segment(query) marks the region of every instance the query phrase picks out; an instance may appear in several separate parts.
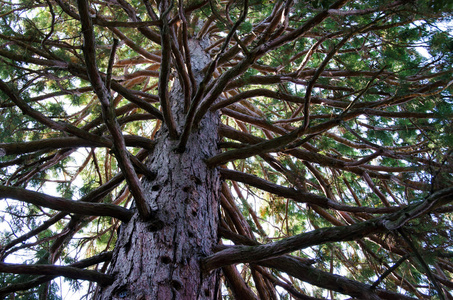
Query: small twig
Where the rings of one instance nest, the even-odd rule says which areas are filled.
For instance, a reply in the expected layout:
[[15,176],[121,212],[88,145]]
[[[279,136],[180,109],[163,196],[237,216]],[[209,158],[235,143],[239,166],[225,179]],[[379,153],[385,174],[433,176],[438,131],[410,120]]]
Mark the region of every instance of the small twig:
[[353,101],[350,102],[350,103],[345,109],[342,113],[342,115],[346,114],[355,104],[368,90],[375,79],[384,71],[387,66],[384,66],[378,73],[374,75],[370,81],[368,82],[366,86]]
[[55,13],[52,6],[50,1],[48,0],[46,0],[50,12],[52,17],[51,28],[50,32],[45,36],[41,43],[42,46],[45,47],[45,44],[47,41],[52,35],[54,31],[55,23]]
[[408,259],[410,255],[409,254],[405,254],[407,255],[402,256],[394,265],[389,268],[374,282],[370,288],[372,290],[376,289],[381,282],[394,271],[406,260]]
[[384,154],[384,150],[383,148],[379,148],[378,150],[371,154],[359,160],[351,162],[345,163],[345,166],[350,167],[354,166],[358,166],[366,163],[381,155],[383,152]]
[[[312,91],[317,81],[326,67],[327,67],[330,61],[340,49],[342,47],[356,34],[364,30],[376,22],[376,20],[364,26],[353,31],[344,37],[327,55],[311,79],[307,87],[305,97],[303,111],[304,115],[303,124],[301,127],[301,131],[304,132],[308,128],[310,121],[310,116],[309,111],[312,95]],[[295,117],[294,113],[292,117]]]
[[404,231],[403,228],[398,228],[397,231],[409,246],[418,260],[419,262],[425,270],[428,278],[434,286],[438,294],[440,300],[445,300],[444,294],[442,290],[437,281],[433,275],[428,265],[421,255],[420,254],[412,241],[409,237]]
[[108,91],[110,92],[110,89],[112,74],[113,65],[115,60],[115,54],[118,47],[119,41],[119,40],[115,38],[113,41],[113,45],[112,46],[108,64],[107,73],[105,81],[105,84]]

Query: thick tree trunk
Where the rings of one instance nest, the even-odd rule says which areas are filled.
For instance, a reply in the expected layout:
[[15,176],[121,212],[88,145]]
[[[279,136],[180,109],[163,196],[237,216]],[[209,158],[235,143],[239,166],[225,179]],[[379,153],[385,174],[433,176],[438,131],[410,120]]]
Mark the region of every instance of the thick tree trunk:
[[[218,140],[217,131],[220,117],[216,114],[208,113],[198,128],[191,133],[184,153],[175,152],[178,141],[169,139],[167,127],[163,126],[158,135],[155,149],[149,160],[148,167],[158,175],[154,181],[144,181],[143,186],[149,205],[158,211],[157,215],[163,222],[162,228],[143,221],[136,215],[126,224],[122,225],[109,272],[117,278],[114,284],[101,290],[96,299],[215,299],[218,289],[219,277],[217,273],[203,274],[200,269],[200,258],[210,254],[214,245],[217,244],[218,206],[220,179],[218,171],[207,167],[204,160],[218,152],[217,145]],[[176,79],[170,93],[170,99],[175,120],[180,132],[185,117],[183,112],[184,104],[184,93]],[[209,63],[209,58],[197,41],[190,41],[192,67],[198,83],[201,79],[201,70]]]

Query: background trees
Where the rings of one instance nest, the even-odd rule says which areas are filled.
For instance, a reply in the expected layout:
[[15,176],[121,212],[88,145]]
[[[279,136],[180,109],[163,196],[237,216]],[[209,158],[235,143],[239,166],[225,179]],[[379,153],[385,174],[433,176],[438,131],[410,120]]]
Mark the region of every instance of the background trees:
[[[167,131],[177,154],[187,151],[189,137],[207,114],[221,112],[219,131],[221,153],[204,157],[207,167],[217,168],[222,180],[220,198],[219,245],[200,262],[205,272],[222,268],[222,295],[244,299],[298,299],[355,297],[375,299],[414,298],[451,298],[453,264],[451,260],[452,142],[452,100],[451,96],[453,40],[448,29],[452,5],[444,1],[188,1],[43,1],[2,1],[0,26],[1,156],[2,237],[0,270],[3,281],[0,294],[32,299],[57,297],[55,284],[48,283],[56,276],[89,280],[88,294],[95,295],[96,283],[109,286],[114,278],[105,274],[111,260],[119,225],[139,214],[144,217],[154,214],[140,184],[157,176],[150,167],[158,136]],[[190,43],[199,39],[211,59],[198,79],[194,49]],[[170,108],[183,103],[183,115],[179,116]],[[180,86],[181,97],[170,96]]]

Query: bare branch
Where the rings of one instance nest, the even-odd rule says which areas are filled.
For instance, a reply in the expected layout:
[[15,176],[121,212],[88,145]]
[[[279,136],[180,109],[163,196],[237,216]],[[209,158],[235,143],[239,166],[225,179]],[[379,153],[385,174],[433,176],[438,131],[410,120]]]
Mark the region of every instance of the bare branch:
[[73,201],[58,197],[55,197],[44,194],[15,187],[0,186],[0,197],[5,198],[10,198],[29,203],[40,206],[42,206],[56,210],[69,213],[74,213],[83,215],[104,216],[110,216],[119,219],[127,223],[133,215],[133,212],[125,208],[110,204],[89,203],[80,201]]
[[204,269],[208,271],[226,265],[237,263],[253,262],[282,255],[300,249],[329,242],[347,241],[360,239],[370,235],[400,228],[407,222],[440,206],[453,201],[453,188],[448,188],[433,194],[424,201],[410,205],[403,209],[391,214],[378,218],[356,223],[348,226],[339,226],[331,228],[323,228],[300,234],[269,244],[254,246],[243,246],[227,247],[226,249],[207,257],[202,260]]
[[202,259],[203,268],[206,272],[220,267],[226,265],[238,263],[247,263],[259,261],[269,258],[279,256],[294,251],[303,249],[312,246],[330,242],[349,241],[359,239],[369,235],[379,233],[386,230],[380,219],[375,219],[368,221],[346,226],[339,226],[331,228],[323,228],[284,239],[273,243],[256,246],[240,246],[228,247],[224,250]]
[[[171,6],[167,8],[168,7],[163,6],[166,11],[162,13],[161,20],[162,24],[160,28],[161,32],[161,38],[162,58],[159,79],[158,92],[163,115],[163,120],[169,131],[170,137],[175,140],[178,136],[178,134],[172,112],[168,94],[168,86],[169,82],[170,70],[171,48],[170,31],[168,23],[168,15],[173,5],[173,1],[171,1]],[[164,4],[166,1],[163,1]]]
[[385,299],[390,300],[394,299],[409,300],[415,300],[415,298],[405,296],[401,294],[379,289],[375,291],[371,291],[371,286],[357,281],[352,280],[343,276],[336,275],[329,272],[322,271],[308,265],[293,257],[286,256],[267,260],[256,263],[262,266],[274,268],[297,278],[305,282],[324,288],[355,297],[359,299]]
[[[41,284],[49,281],[59,276],[66,276],[63,274],[61,275],[49,275],[41,276],[29,281],[21,283],[11,284],[7,286],[0,289],[0,296],[8,295],[6,294],[17,291],[30,289],[37,286]],[[111,260],[112,256],[112,252],[105,252],[100,254],[77,262],[69,265],[69,267],[78,268],[84,268],[107,261]],[[97,274],[102,274],[101,272]]]
[[107,73],[105,83],[105,85],[108,91],[110,91],[110,89],[112,74],[113,65],[115,60],[115,56],[116,52],[119,42],[116,38],[115,40],[114,38],[112,47],[108,64]]
[[[100,139],[97,141],[86,140],[78,137],[63,137],[61,138],[51,138],[43,140],[33,141],[29,142],[0,144],[0,148],[5,153],[2,155],[15,155],[29,153],[42,150],[46,150],[62,148],[96,147],[105,147],[112,148],[113,144],[111,140]],[[124,137],[126,145],[134,147],[138,146],[150,150],[154,149],[155,142],[139,136],[125,135]]]
[[116,157],[128,183],[137,204],[137,208],[142,218],[147,219],[151,218],[152,213],[144,197],[140,182],[129,158],[128,152],[126,148],[124,138],[117,122],[111,101],[111,97],[104,84],[97,68],[95,56],[95,39],[88,4],[86,0],[77,0],[82,28],[82,32],[84,36],[84,54],[88,72],[88,76],[93,87],[101,103],[104,119],[109,130],[112,135],[114,144],[114,150],[117,156]]
[[79,279],[97,282],[102,285],[110,285],[114,280],[113,276],[100,273],[96,271],[88,270],[83,270],[74,267],[60,266],[40,264],[41,265],[31,265],[13,264],[0,262],[0,272],[4,272],[18,274],[45,275],[59,276],[63,276],[74,279]]

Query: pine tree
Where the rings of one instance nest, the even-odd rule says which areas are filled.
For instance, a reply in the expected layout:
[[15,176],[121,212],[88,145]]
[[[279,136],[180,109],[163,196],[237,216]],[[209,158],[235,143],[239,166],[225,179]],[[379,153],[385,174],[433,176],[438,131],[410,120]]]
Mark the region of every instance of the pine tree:
[[62,275],[77,290],[82,280],[89,282],[83,293],[90,299],[403,299],[453,299],[452,286],[453,117],[452,94],[453,38],[451,34],[452,3],[448,1],[370,1],[146,0],[35,0],[2,1],[0,12],[0,196],[1,200],[0,297],[12,299],[59,299],[61,286],[54,279]]

